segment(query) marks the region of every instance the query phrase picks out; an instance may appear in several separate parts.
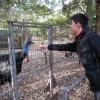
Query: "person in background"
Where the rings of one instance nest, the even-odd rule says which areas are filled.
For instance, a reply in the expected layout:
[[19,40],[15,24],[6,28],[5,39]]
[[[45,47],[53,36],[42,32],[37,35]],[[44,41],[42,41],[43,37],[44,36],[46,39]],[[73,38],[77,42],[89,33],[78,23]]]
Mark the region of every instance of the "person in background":
[[25,59],[27,64],[29,61],[29,47],[32,43],[33,45],[33,43],[30,36],[29,37],[29,33],[25,32],[24,34],[24,38],[25,38],[24,42],[22,46],[22,50],[24,54],[25,56],[26,54],[26,58]]
[[79,14],[74,14],[71,18],[72,22],[71,23],[71,29],[75,36],[75,41],[73,43],[63,44],[51,44],[47,46],[42,46],[40,47],[46,49],[51,50],[66,51],[77,52],[79,59],[79,60],[82,64],[85,70],[87,78],[88,78],[90,85],[90,89],[93,93],[94,91],[95,96],[95,100],[100,100],[100,36],[96,35],[98,34],[92,30],[88,27],[88,18],[85,14],[81,13],[77,13]]
[[[29,51],[29,46],[34,43],[32,41],[31,39],[32,38],[30,38],[28,33],[24,33],[25,40],[22,47],[22,51],[19,51],[15,53],[15,58],[16,64],[15,62],[16,66],[16,74],[19,75],[21,73],[22,69],[23,60],[26,59],[27,64],[29,61],[29,55],[28,57]],[[0,86],[4,85],[6,82],[12,83],[10,82],[12,81],[11,70],[9,69],[5,69],[7,70],[0,70]],[[8,64],[10,64],[9,57],[9,55],[7,55],[7,59],[5,60],[8,60]]]

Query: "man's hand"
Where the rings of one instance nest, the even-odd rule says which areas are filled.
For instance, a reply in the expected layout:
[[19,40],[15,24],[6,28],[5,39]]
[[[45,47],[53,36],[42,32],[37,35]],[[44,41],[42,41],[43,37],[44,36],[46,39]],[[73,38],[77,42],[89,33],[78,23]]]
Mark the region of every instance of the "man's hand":
[[45,51],[46,53],[48,49],[48,45],[43,45],[39,47],[41,51],[45,53]]
[[42,45],[41,44],[40,49],[48,49],[48,45]]

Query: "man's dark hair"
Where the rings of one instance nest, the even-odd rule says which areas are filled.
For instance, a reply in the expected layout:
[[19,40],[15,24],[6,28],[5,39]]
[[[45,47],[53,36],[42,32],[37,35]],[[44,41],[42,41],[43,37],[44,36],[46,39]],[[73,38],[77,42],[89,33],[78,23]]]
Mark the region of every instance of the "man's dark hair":
[[88,24],[88,18],[85,14],[81,13],[77,13],[79,14],[74,14],[71,18],[76,24],[79,23],[80,23],[83,28],[87,26]]

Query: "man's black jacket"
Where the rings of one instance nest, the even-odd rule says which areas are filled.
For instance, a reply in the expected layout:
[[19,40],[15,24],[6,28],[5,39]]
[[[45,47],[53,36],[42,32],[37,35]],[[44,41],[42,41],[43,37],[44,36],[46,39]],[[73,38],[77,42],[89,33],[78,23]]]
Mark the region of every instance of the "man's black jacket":
[[86,75],[89,80],[90,84],[90,87],[92,91],[100,91],[100,37],[94,32],[88,28],[85,28],[83,32],[81,32],[81,34],[77,37],[76,37],[74,42],[73,43],[63,44],[54,44],[48,45],[48,50],[52,50],[65,51],[77,52],[77,53],[79,57],[79,59],[83,65],[86,71]]

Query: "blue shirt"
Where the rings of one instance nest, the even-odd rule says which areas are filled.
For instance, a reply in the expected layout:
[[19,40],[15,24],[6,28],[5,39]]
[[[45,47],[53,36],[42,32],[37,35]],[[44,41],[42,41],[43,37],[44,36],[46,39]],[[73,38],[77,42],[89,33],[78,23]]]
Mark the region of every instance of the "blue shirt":
[[29,41],[27,41],[29,40],[25,41],[22,47],[23,52],[27,55],[28,55],[29,49]]

